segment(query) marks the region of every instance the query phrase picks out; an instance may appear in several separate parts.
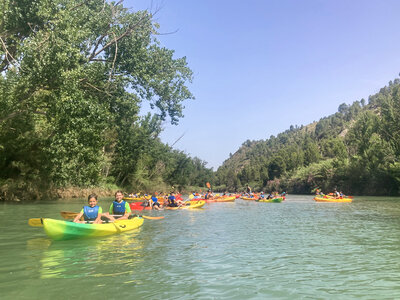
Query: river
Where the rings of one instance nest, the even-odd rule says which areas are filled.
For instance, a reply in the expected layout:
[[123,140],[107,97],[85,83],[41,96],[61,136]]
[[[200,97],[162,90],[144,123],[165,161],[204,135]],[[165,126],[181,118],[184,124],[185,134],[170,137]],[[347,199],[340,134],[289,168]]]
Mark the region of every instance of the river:
[[[42,228],[28,227],[27,219],[37,217],[47,217],[61,219],[59,212],[63,210],[78,210],[85,203],[84,199],[27,204],[0,204],[0,283],[1,299],[206,299],[400,299],[400,198],[378,197],[356,197],[352,203],[315,203],[311,196],[289,195],[284,203],[259,203],[238,199],[233,203],[209,203],[203,209],[153,212],[146,211],[146,215],[165,216],[163,220],[146,220],[141,228],[124,234],[95,239],[70,241],[52,241],[47,238]],[[99,204],[106,208],[112,199],[102,199]]]

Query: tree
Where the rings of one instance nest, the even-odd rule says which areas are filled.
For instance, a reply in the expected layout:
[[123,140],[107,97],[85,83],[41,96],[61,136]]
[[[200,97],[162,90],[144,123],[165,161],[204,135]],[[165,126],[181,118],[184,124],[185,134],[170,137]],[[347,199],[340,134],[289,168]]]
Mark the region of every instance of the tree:
[[42,0],[18,1],[5,0],[1,2],[0,45],[0,142],[0,165],[3,178],[27,179],[28,173],[38,179],[58,185],[91,185],[99,182],[103,162],[116,148],[118,153],[124,152],[125,144],[133,143],[129,135],[144,124],[138,125],[138,114],[142,101],[148,101],[160,121],[170,118],[171,123],[176,124],[182,116],[182,102],[193,97],[186,85],[192,78],[192,71],[187,67],[186,58],[174,58],[174,51],[162,47],[156,39],[158,24],[153,21],[153,15],[147,11],[130,11],[122,6],[122,2],[64,0],[46,1]]

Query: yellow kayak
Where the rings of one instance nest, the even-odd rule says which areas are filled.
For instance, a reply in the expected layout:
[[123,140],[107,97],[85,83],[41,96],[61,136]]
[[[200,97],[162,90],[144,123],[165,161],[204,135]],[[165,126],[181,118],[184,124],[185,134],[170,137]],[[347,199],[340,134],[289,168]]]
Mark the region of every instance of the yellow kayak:
[[208,200],[206,200],[207,204],[209,202],[234,202],[236,200],[236,196],[228,196],[224,197],[221,197],[215,198]]
[[151,196],[147,196],[145,197],[123,197],[122,199],[126,201],[142,201],[151,199]]
[[65,240],[98,237],[106,236],[120,233],[128,231],[135,229],[139,227],[143,224],[144,219],[140,217],[136,217],[126,220],[118,220],[113,223],[96,224],[80,223],[76,223],[68,221],[58,220],[47,218],[42,218],[43,227],[47,235],[51,238],[55,240]]
[[242,196],[241,199],[246,200],[253,200],[253,201],[258,199],[258,196],[257,198],[253,197],[246,197]]
[[193,209],[200,208],[204,206],[206,202],[203,200],[199,200],[201,201],[190,201],[186,202],[186,206],[185,204],[181,206],[177,207],[171,207],[165,206],[164,209],[172,210],[183,209]]
[[317,202],[330,202],[347,203],[352,202],[352,199],[350,198],[336,198],[326,197],[328,198],[320,197],[314,197],[313,200],[315,200]]

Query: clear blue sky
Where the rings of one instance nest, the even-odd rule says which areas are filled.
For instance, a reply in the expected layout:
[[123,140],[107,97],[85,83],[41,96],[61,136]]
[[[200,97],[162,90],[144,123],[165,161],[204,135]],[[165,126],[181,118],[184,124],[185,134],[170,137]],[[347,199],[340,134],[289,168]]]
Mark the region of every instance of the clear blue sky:
[[305,125],[336,112],[341,103],[348,104],[377,92],[391,80],[397,77],[400,71],[400,0],[249,0],[245,1],[229,0],[140,0],[125,0],[125,6],[135,9],[149,8],[152,12],[161,7],[154,18],[161,24],[160,33],[178,32],[158,37],[164,46],[175,50],[176,57],[186,56],[190,67],[194,72],[194,81],[189,87],[197,99],[185,101],[184,117],[177,127],[166,123],[161,139],[170,145],[184,134],[174,147],[208,162],[207,166],[216,169],[247,140],[264,140],[287,129],[292,125]]

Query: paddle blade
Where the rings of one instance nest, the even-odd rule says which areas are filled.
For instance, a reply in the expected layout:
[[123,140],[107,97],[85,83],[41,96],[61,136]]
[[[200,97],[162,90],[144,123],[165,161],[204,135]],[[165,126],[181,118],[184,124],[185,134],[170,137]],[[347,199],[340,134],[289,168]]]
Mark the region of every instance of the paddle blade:
[[155,220],[164,219],[164,216],[155,217],[147,216],[140,216],[145,219]]
[[211,188],[211,186],[209,182],[207,182],[206,185],[208,188]]
[[43,227],[42,219],[40,218],[32,218],[28,220],[28,225],[34,227]]
[[[73,220],[78,214],[79,213],[66,211],[61,211],[60,213],[63,218],[65,219],[69,219]],[[80,219],[80,221],[83,221],[84,219],[83,215]]]

